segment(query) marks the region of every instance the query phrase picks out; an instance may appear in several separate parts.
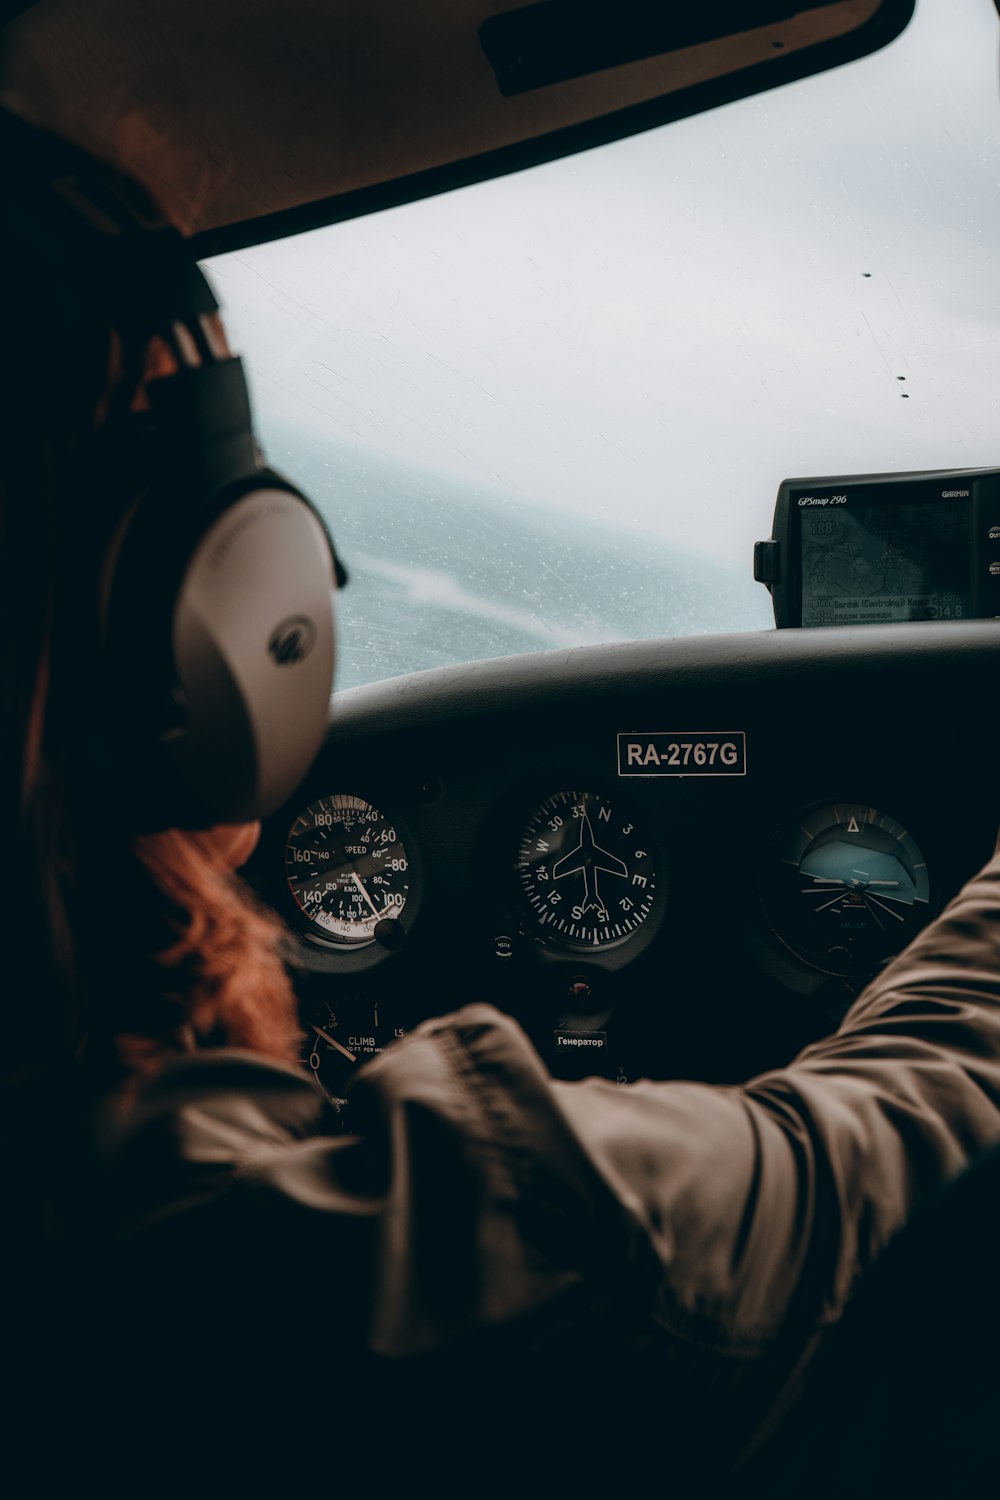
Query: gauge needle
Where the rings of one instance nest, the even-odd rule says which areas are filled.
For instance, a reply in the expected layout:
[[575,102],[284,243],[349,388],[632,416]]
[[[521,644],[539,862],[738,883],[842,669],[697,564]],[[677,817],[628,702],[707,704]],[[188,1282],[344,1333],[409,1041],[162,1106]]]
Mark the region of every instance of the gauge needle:
[[878,896],[872,895],[864,897],[869,903],[873,902],[884,912],[892,916],[902,923],[905,920],[903,915],[895,911],[884,903]]
[[351,1063],[357,1063],[357,1057],[322,1028],[313,1024],[312,1028],[316,1034],[325,1040],[334,1048],[347,1058]]
[[381,918],[383,913],[378,910],[357,874],[352,871],[351,877],[376,918]]

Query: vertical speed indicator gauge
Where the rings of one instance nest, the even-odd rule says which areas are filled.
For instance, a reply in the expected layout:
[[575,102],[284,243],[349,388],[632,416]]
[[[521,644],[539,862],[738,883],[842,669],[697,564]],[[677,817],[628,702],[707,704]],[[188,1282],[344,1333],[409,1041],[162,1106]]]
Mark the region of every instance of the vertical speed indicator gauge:
[[549,798],[532,813],[525,826],[519,843],[516,871],[528,908],[547,939],[571,948],[602,948],[630,938],[652,912],[656,893],[656,876],[650,845],[619,801],[592,791],[562,791]]
[[290,893],[309,934],[339,946],[356,947],[394,936],[395,928],[381,928],[382,923],[396,923],[404,910],[410,890],[408,856],[396,829],[378,809],[356,795],[336,794],[311,803],[294,822],[287,839],[285,857],[286,874]]
[[345,1105],[348,1083],[357,1068],[381,1053],[390,1042],[404,1035],[404,1030],[380,999],[352,995],[338,998],[334,1004],[325,1000],[313,1001],[303,1017],[306,1040],[304,1058],[315,1079],[329,1100],[337,1106]]

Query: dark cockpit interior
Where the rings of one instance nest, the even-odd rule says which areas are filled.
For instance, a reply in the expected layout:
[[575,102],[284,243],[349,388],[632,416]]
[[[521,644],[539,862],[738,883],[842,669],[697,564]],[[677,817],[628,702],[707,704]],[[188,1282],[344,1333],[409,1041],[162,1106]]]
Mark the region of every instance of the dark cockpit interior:
[[[347,679],[335,691],[322,744],[304,780],[273,798],[243,875],[288,928],[287,953],[305,1039],[297,1066],[317,1086],[332,1137],[353,1133],[355,1077],[424,1022],[480,1001],[514,1017],[551,1073],[594,1096],[651,1079],[737,1087],[830,1036],[865,991],[991,857],[1000,823],[994,677],[1000,588],[1000,510],[994,515],[991,433],[931,464],[921,443],[942,403],[925,402],[910,451],[896,440],[884,468],[913,482],[879,487],[847,451],[837,472],[848,477],[793,481],[746,454],[757,550],[745,552],[745,581],[777,611],[751,628],[679,627],[641,639],[545,621],[545,601],[511,603],[503,511],[484,487],[482,550],[492,549],[504,590],[472,595],[478,560],[448,573],[449,528],[465,502],[439,497],[440,557],[376,555],[374,539],[401,526],[354,441],[375,408],[401,473],[396,375],[339,404],[351,380],[330,368],[310,424],[317,458],[310,492],[346,566],[337,651]],[[837,79],[904,38],[935,0],[754,0],[654,6],[589,0],[62,0],[0,5],[0,103],[112,162],[140,159],[198,261],[208,261],[225,318],[228,286],[239,326],[257,340],[247,358],[265,408],[291,367],[268,319],[279,300],[304,343],[337,319],[294,268],[259,304],[244,295],[258,249],[325,232],[330,286],[353,285],[337,260],[336,228],[370,216],[393,225],[401,262],[412,249],[399,226],[422,202],[586,155],[774,92],[836,85]],[[431,602],[460,644],[420,670],[378,668],[366,679],[350,655],[364,630],[395,650],[408,633],[399,601]],[[753,1441],[739,1491],[785,1500],[806,1490],[807,1455],[793,1441],[771,1466],[770,1429]],[[688,513],[722,533],[728,521],[711,521],[715,451],[700,454],[706,484],[683,507],[665,480],[655,547],[672,545],[667,520],[676,508],[678,570],[686,560]],[[310,1267],[298,1309],[325,1342],[349,1296],[335,1266]],[[919,405],[919,382],[908,380],[877,316],[861,309],[894,404]],[[568,1437],[575,1461],[563,1471],[549,1453],[547,1493],[583,1493],[582,1427],[600,1421],[577,1407]],[[808,346],[811,406],[826,421],[822,336],[776,333],[777,361]],[[351,591],[376,578],[395,611],[356,625]],[[335,1401],[313,1388],[304,1418],[312,1466]],[[710,550],[691,593],[728,606],[730,589]],[[628,461],[601,523],[629,532]],[[280,466],[296,477],[284,399],[273,398]],[[564,495],[538,524],[572,539],[579,520]],[[746,430],[725,405],[711,418],[720,455]],[[882,269],[874,236],[852,272],[855,296]],[[587,1401],[586,1383],[611,1352],[582,1351],[572,1400]],[[835,1372],[807,1398],[800,1433],[825,1432],[820,1400]],[[554,599],[564,584],[564,558],[535,540]],[[830,115],[809,121],[823,152],[840,130],[864,130]],[[472,1403],[450,1366],[444,1378],[463,1420],[475,1424]],[[534,1444],[567,1419],[559,1403],[531,1425]],[[487,650],[495,621],[533,648]],[[993,341],[992,304],[958,353]],[[301,621],[268,648],[292,656],[304,648]],[[463,379],[449,366],[454,413],[469,430]],[[631,586],[617,554],[606,592],[625,598]],[[737,116],[720,115],[724,149],[739,155]],[[677,281],[643,297],[684,304]],[[996,138],[968,146],[996,164]],[[609,284],[628,280],[629,267],[605,266]],[[247,1273],[232,1272],[241,1296],[253,1297]],[[878,430],[884,418],[867,412],[860,423]]]

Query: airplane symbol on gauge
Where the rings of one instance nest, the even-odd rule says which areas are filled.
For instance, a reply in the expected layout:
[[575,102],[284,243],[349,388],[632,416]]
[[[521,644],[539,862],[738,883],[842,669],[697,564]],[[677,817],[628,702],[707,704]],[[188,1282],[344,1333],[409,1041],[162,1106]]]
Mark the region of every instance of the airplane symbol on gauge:
[[582,874],[584,881],[584,897],[580,905],[582,913],[592,908],[604,911],[605,905],[601,898],[598,887],[598,873],[603,873],[627,880],[628,870],[624,862],[596,843],[589,815],[585,812],[581,820],[579,844],[556,862],[552,868],[553,879],[558,880],[577,874]]

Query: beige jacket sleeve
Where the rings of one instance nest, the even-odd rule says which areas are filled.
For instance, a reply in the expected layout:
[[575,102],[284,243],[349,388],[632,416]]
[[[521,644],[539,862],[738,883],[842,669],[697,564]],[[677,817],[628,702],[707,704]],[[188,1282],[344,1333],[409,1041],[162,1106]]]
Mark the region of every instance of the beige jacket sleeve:
[[682,1083],[642,1083],[624,1090],[598,1082],[552,1086],[558,1106],[617,1199],[629,1206],[660,1265],[654,1316],[666,1328],[748,1357],[766,1351],[794,1316],[801,1329],[837,1320],[857,1278],[915,1209],[1000,1136],[1000,856],[995,855],[942,914],[864,990],[835,1034],[803,1051],[791,1065],[730,1089]]

